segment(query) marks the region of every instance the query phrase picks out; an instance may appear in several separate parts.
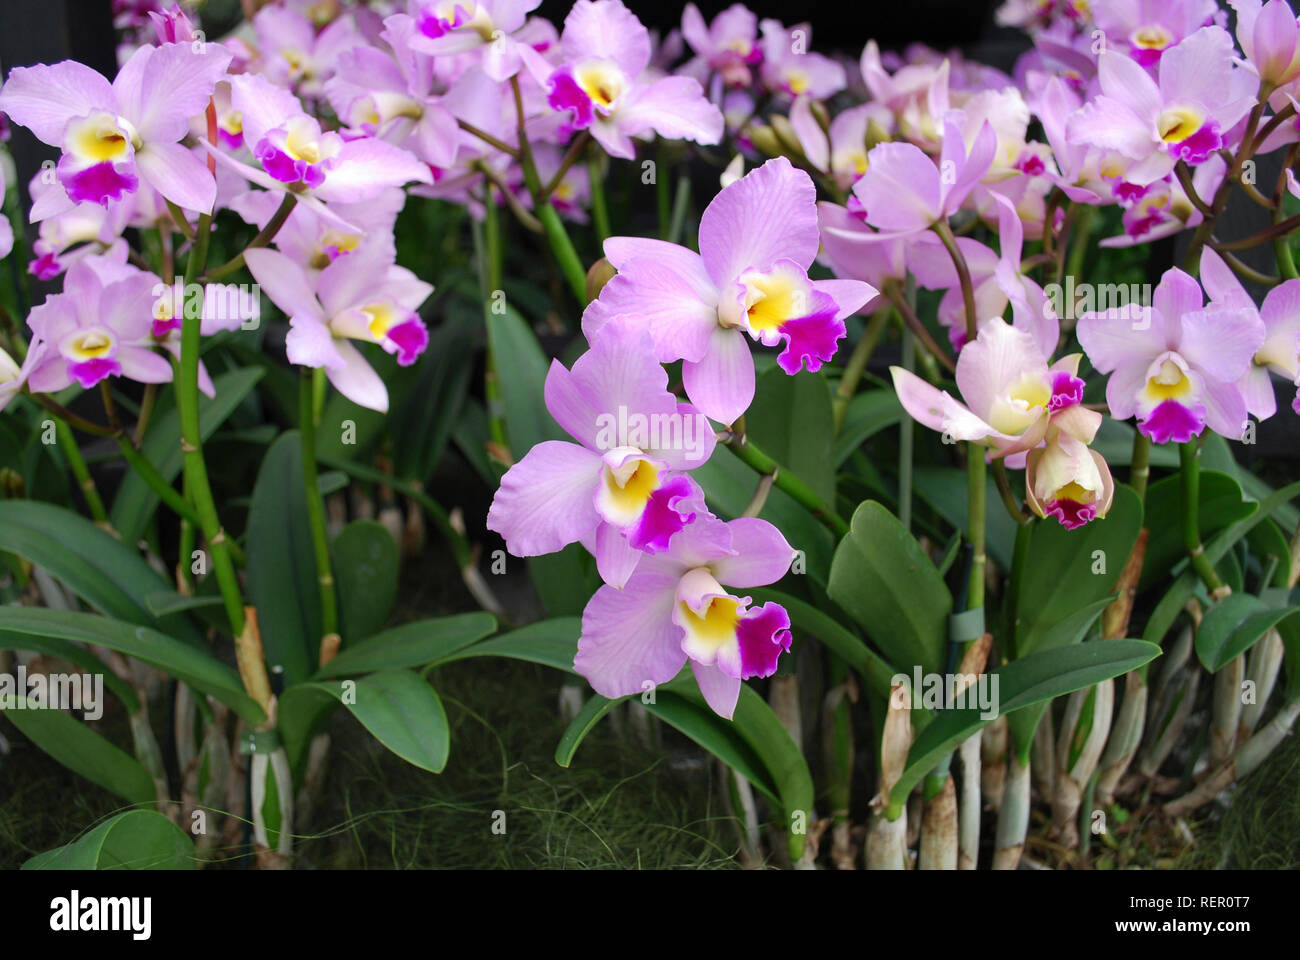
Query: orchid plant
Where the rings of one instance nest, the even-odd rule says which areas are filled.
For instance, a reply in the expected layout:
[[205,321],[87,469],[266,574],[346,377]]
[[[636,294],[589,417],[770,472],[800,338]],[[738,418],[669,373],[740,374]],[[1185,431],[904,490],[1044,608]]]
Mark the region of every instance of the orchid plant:
[[[566,767],[601,716],[622,711],[671,727],[717,760],[735,804],[741,858],[793,867],[1009,869],[1040,855],[1028,830],[1035,801],[1050,812],[1049,849],[1087,856],[1094,813],[1154,806],[1184,817],[1257,768],[1300,717],[1300,483],[1272,489],[1237,450],[1300,409],[1274,395],[1280,379],[1300,387],[1300,282],[1289,237],[1300,228],[1300,26],[1287,0],[1167,3],[1006,1],[998,19],[1025,32],[1027,49],[1010,73],[930,48],[809,50],[810,26],[760,18],[738,2],[711,20],[686,3],[679,31],[654,36],[624,0],[577,0],[559,26],[535,15],[538,0],[335,2],[246,3],[248,22],[210,26],[193,4],[118,3],[119,69],[111,79],[77,62],[7,66],[0,111],[50,156],[11,185],[0,243],[18,278],[0,290],[0,561],[0,647],[102,675],[130,719],[131,754],[71,715],[0,698],[12,723],[41,748],[176,833],[198,813],[227,820],[176,855],[188,865],[238,847],[266,866],[288,866],[321,784],[331,710],[340,705],[404,760],[437,773],[450,761],[450,724],[435,687],[439,665],[479,655],[523,659],[565,672],[558,762]],[[403,561],[424,551],[429,520],[460,575],[465,613],[393,623]],[[163,696],[176,719],[175,757],[164,756],[148,718]],[[381,511],[348,522],[344,488]],[[1253,233],[1227,229],[1229,206],[1261,219]]]

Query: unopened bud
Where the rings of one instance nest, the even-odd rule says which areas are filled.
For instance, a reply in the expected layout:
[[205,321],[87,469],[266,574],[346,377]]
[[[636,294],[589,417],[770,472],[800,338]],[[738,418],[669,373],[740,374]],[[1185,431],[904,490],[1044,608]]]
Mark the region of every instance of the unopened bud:
[[605,258],[601,258],[592,265],[587,272],[586,279],[586,290],[588,302],[596,300],[604,287],[617,273],[612,264]]

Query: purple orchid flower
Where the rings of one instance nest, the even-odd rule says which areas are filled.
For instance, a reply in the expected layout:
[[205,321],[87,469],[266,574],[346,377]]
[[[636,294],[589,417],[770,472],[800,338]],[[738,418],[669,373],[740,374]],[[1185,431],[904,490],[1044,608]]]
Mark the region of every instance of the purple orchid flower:
[[1093,0],[1091,5],[1095,24],[1111,42],[1124,49],[1133,60],[1143,67],[1151,68],[1160,62],[1163,53],[1202,27],[1213,23],[1219,7],[1213,0]]
[[[340,218],[356,225],[356,229],[342,229],[334,221],[322,218],[308,205],[296,204],[275,236],[275,247],[309,271],[319,271],[340,258],[364,248],[376,248],[389,260],[397,259],[393,229],[398,214],[405,203],[405,193],[398,187],[389,187],[372,199],[357,203],[335,203],[330,206]],[[229,206],[247,222],[261,229],[271,220],[280,203],[280,193],[264,190],[250,190],[231,199]]]
[[338,17],[318,33],[315,24],[302,13],[280,5],[272,4],[263,7],[252,20],[257,35],[260,72],[280,86],[293,88],[306,95],[319,95],[325,82],[335,73],[340,55],[364,41],[350,15]]
[[269,298],[288,316],[291,329],[286,342],[289,362],[310,367],[324,367],[331,383],[344,395],[359,405],[386,413],[389,399],[383,382],[351,340],[377,343],[403,366],[413,365],[428,345],[428,331],[416,311],[434,288],[395,263],[380,250],[369,249],[335,260],[313,279],[305,268],[279,251],[261,248],[245,251],[246,266]]
[[1226,144],[1225,138],[1255,104],[1256,79],[1249,72],[1233,66],[1233,38],[1219,27],[1205,27],[1161,55],[1158,84],[1139,63],[1113,50],[1100,55],[1099,65],[1100,94],[1084,106],[1067,124],[1067,135],[1072,142],[1085,143],[1121,154],[1129,163],[1122,179],[1140,187],[1169,175],[1180,158],[1193,166],[1202,163]]
[[1053,517],[1068,530],[1074,530],[1095,519],[1104,518],[1113,502],[1114,482],[1104,456],[1089,447],[1103,416],[1077,404],[1052,414],[1045,445],[1028,452],[1026,467],[1026,499],[1033,512],[1043,518]]
[[153,313],[159,278],[111,257],[86,257],[73,264],[66,274],[63,293],[52,295],[29,313],[28,322],[36,340],[49,346],[29,370],[27,381],[32,392],[54,393],[76,382],[87,390],[112,375],[147,383],[162,383],[172,380],[172,366],[154,350]]
[[183,209],[210,212],[216,200],[216,182],[202,161],[178,142],[187,135],[191,116],[203,111],[232,57],[221,45],[184,43],[141,48],[125,63],[112,83],[92,69],[74,61],[14,68],[0,93],[0,109],[42,141],[63,151],[55,172],[63,195],[52,191],[31,212],[32,223],[62,212],[81,202],[107,203],[134,192],[142,180]]
[[606,324],[591,340],[592,347],[568,371],[557,361],[553,362],[545,386],[546,407],[575,442],[549,441],[538,444],[505,474],[488,515],[487,528],[501,534],[515,556],[536,556],[554,552],[581,540],[595,556],[603,580],[621,588],[646,553],[662,553],[672,536],[706,510],[699,486],[684,472],[704,464],[717,442],[712,428],[702,414],[667,391],[667,373],[655,358],[654,344],[643,327],[623,317]]
[[567,16],[561,38],[563,64],[556,68],[530,48],[520,48],[529,71],[548,93],[548,102],[554,110],[568,114],[571,130],[587,129],[609,155],[630,160],[636,156],[633,140],[655,134],[668,139],[684,139],[703,144],[719,143],[724,127],[722,113],[706,98],[698,80],[683,76],[668,76],[653,80],[644,76],[652,55],[649,32],[620,0],[578,0]]
[[651,331],[660,362],[684,359],[683,380],[688,397],[705,415],[725,425],[734,422],[752,401],[755,387],[754,362],[744,333],[770,347],[785,342],[777,363],[791,376],[805,366],[814,372],[832,358],[845,331],[844,320],[877,295],[876,288],[857,280],[810,280],[807,271],[817,255],[819,243],[815,188],[809,176],[782,158],[774,158],[716,194],[701,218],[698,254],[680,246],[656,240],[625,237],[612,238],[605,243],[606,256],[619,272],[584,313],[583,327],[589,338],[614,315],[630,314]]
[[853,187],[853,194],[864,209],[865,221],[879,231],[878,237],[910,236],[926,230],[955,213],[992,164],[998,139],[987,121],[981,126],[968,151],[961,130],[962,117],[956,111],[945,116],[941,156],[938,165],[913,144],[892,142],[878,144],[868,155],[868,169]]
[[765,19],[760,23],[762,60],[761,73],[763,82],[768,90],[794,97],[805,95],[818,100],[826,99],[845,89],[847,77],[844,67],[832,59],[810,51],[812,29],[806,22],[787,28],[775,19]]
[[993,458],[1020,454],[1037,446],[1045,437],[1053,413],[1082,403],[1084,383],[1077,376],[1080,354],[1068,355],[1050,366],[1032,336],[996,317],[985,322],[974,341],[966,345],[957,359],[955,379],[966,405],[901,367],[890,367],[894,385],[901,404],[916,421],[954,441],[968,441],[990,446]]
[[433,60],[410,47],[410,39],[417,31],[416,23],[411,17],[398,14],[386,19],[382,37],[393,51],[394,57],[375,47],[358,46],[340,56],[338,73],[325,84],[325,93],[336,113],[348,126],[366,136],[374,136],[411,151],[426,163],[435,167],[450,167],[455,161],[460,132],[455,117],[433,92],[434,81]]
[[[1251,366],[1238,385],[1249,413],[1262,420],[1276,414],[1276,399],[1269,373],[1275,372],[1300,387],[1300,279],[1288,280],[1271,289],[1259,308],[1219,254],[1206,246],[1202,254],[1200,269],[1202,283],[1212,303],[1247,310],[1263,324],[1265,335],[1263,343],[1255,353]],[[1300,414],[1300,391],[1291,405]]]
[[706,24],[702,15],[694,3],[687,3],[683,11],[681,30],[685,40],[697,56],[683,68],[683,72],[702,81],[711,73],[717,72],[725,86],[736,88],[749,88],[753,82],[753,67],[762,62],[762,51],[758,43],[758,25],[756,15],[742,4],[736,3],[719,13],[710,24]]
[[403,149],[371,136],[347,141],[337,133],[322,131],[318,120],[304,113],[297,97],[258,75],[242,75],[231,78],[232,104],[241,114],[244,138],[263,168],[255,169],[208,145],[211,155],[255,184],[280,193],[291,190],[320,216],[345,229],[356,229],[325,204],[334,201],[354,203],[372,200],[389,187],[399,187],[408,182],[432,183],[430,168]]
[[1290,5],[1284,0],[1270,0],[1266,3],[1256,0],[1228,0],[1236,13],[1236,36],[1250,67],[1261,80],[1276,86],[1282,86],[1300,77],[1300,26]]
[[790,619],[784,608],[772,602],[752,608],[750,598],[730,594],[726,588],[746,589],[774,583],[786,573],[796,553],[773,525],[755,517],[727,521],[701,516],[673,537],[666,553],[644,557],[622,590],[602,585],[585,608],[574,667],[600,695],[613,698],[640,693],[673,679],[688,660],[705,700],[720,717],[732,718],[744,678],[772,676],[781,654],[791,648]]
[[527,19],[527,15],[539,5],[540,0],[410,0],[407,8],[416,28],[407,41],[413,50],[424,55],[444,57],[481,51],[481,67],[497,83],[506,81],[519,72],[521,65],[520,53],[532,49],[519,34]]
[[1206,426],[1228,438],[1240,437],[1248,410],[1238,385],[1265,339],[1266,329],[1256,312],[1232,305],[1204,305],[1202,289],[1192,277],[1177,268],[1167,271],[1154,292],[1151,307],[1126,306],[1083,315],[1078,322],[1076,335],[1096,370],[1111,374],[1107,387],[1107,400],[1112,417],[1122,420],[1137,415],[1139,431],[1157,443],[1185,442],[1199,435]]

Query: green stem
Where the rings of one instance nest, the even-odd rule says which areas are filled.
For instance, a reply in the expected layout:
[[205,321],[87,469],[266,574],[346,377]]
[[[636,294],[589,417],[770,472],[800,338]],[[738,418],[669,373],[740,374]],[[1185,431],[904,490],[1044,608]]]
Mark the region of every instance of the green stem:
[[331,567],[323,502],[320,492],[317,472],[312,372],[303,367],[300,371],[299,407],[300,431],[304,491],[307,507],[320,594],[322,621],[322,638],[338,633],[338,615],[334,580]]
[[[243,601],[226,534],[221,527],[203,456],[199,416],[198,372],[200,345],[200,317],[187,313],[183,320],[181,350],[175,381],[186,477],[199,522],[212,556],[213,565],[233,635],[237,640],[243,636],[245,627]],[[211,214],[200,215],[198,233],[187,263],[185,276],[186,287],[200,275],[205,264],[210,237]]]
[[611,234],[611,227],[603,176],[601,157],[599,151],[591,150],[588,155],[588,175],[592,206],[592,216],[599,243],[603,246],[604,242]]
[[1130,485],[1137,494],[1140,500],[1144,502],[1150,473],[1149,464],[1149,458],[1151,445],[1150,439],[1139,431],[1135,431],[1132,451],[1130,473]]
[[542,187],[525,127],[525,115],[520,85],[517,76],[510,79],[517,113],[518,155],[526,186],[534,201],[535,213],[543,228],[558,265],[577,301],[580,306],[586,306],[586,272],[557,211],[543,195]]
[[[900,420],[899,453],[899,476],[898,519],[905,529],[910,531],[911,527],[915,424],[911,417],[905,416]],[[902,352],[901,359],[903,368],[912,373],[915,369],[916,353],[915,337],[907,326],[902,327]],[[914,286],[909,276],[908,287],[908,295],[909,305],[914,299]]]
[[682,174],[678,179],[673,201],[667,240],[672,243],[679,243],[690,198],[690,179],[686,174]]
[[1009,514],[1017,524],[1022,525],[1030,523],[1033,519],[1032,515],[1026,512],[1016,498],[1011,487],[1005,464],[1002,458],[993,461],[993,473],[997,490],[1001,499]]
[[1180,444],[1182,512],[1182,524],[1184,543],[1192,565],[1214,598],[1218,599],[1230,592],[1230,588],[1223,584],[1204,549],[1199,532],[1199,453],[1196,439]]
[[[489,252],[493,247],[485,238],[494,231],[490,225],[497,215],[488,205],[488,212],[481,226],[476,220],[471,220],[471,231],[479,277],[486,324],[492,308],[492,277],[500,274],[500,266],[495,263],[495,256],[499,256],[499,244],[496,254]],[[487,351],[484,378],[484,386],[491,440],[503,450],[508,450],[508,440],[502,413],[502,405],[491,335],[487,339]],[[491,188],[486,196],[491,200]]]
[[[1284,280],[1295,279],[1299,277],[1288,237],[1284,235],[1273,238],[1273,244],[1280,278]],[[1273,221],[1276,225],[1282,221],[1283,205],[1279,203],[1273,213]]]
[[803,506],[838,537],[848,535],[850,527],[834,510],[822,502],[815,492],[796,475],[788,471],[768,455],[764,453],[742,435],[733,436],[727,445],[738,458],[760,474],[773,477],[773,483]]
[[1028,521],[1018,525],[1014,544],[1011,571],[1006,588],[1006,620],[1009,636],[1008,649],[1004,652],[1009,660],[1019,656],[1017,645],[1018,605],[1020,588],[1023,582],[1024,571],[1036,518],[1031,517]]
[[95,484],[77,444],[72,430],[63,419],[55,419],[57,436],[60,446],[78,483],[87,506],[96,523],[106,528],[110,526],[108,516]]
[[158,385],[152,383],[147,385],[144,392],[135,430],[132,437],[132,445],[138,449],[142,442],[154,410],[158,392]]
[[946,219],[934,224],[932,228],[939,237],[951,259],[957,274],[962,291],[966,322],[967,336],[969,341],[974,341],[977,336],[979,324],[977,315],[972,281],[969,268],[958,246],[949,224]]
[[268,246],[288,218],[297,202],[297,198],[294,193],[286,191],[284,198],[272,217],[262,229],[239,254],[226,263],[209,271],[204,275],[204,279],[210,281],[221,279],[236,271],[245,265],[245,254],[248,250]]
[[671,205],[668,180],[665,175],[667,167],[666,156],[666,151],[661,139],[656,156],[655,172],[656,200],[660,239],[667,240],[669,235],[671,214]]
[[848,407],[855,393],[867,366],[882,335],[889,318],[889,309],[877,310],[866,323],[863,333],[850,356],[838,385],[833,402],[834,429],[836,436],[841,431]]
[[119,434],[116,439],[121,453],[131,467],[159,497],[168,506],[179,516],[192,523],[198,523],[198,515],[194,507],[183,498],[158,472],[151,462],[134,447],[130,439],[124,434]]
[[984,593],[986,560],[985,543],[987,489],[985,451],[983,446],[967,443],[969,535],[973,549],[966,609],[975,609],[984,605]]

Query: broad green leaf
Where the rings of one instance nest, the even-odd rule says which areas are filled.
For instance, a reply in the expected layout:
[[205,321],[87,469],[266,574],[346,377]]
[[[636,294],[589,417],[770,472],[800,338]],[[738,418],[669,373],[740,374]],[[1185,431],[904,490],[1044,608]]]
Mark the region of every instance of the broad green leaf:
[[872,436],[901,422],[904,412],[895,392],[891,389],[877,389],[856,394],[849,403],[841,429],[833,444],[832,460],[835,467],[841,467],[853,452]]
[[500,393],[510,450],[516,463],[535,445],[545,440],[565,439],[566,435],[550,416],[544,403],[544,384],[550,364],[542,350],[535,335],[520,314],[508,305],[504,312],[486,311],[486,320],[489,346],[497,375],[496,380]]
[[756,606],[771,601],[781,604],[789,614],[795,636],[806,634],[813,637],[837,655],[860,674],[871,690],[879,696],[887,698],[891,688],[891,679],[897,671],[855,635],[827,614],[802,600],[770,588],[747,589]]
[[498,656],[535,663],[572,673],[582,623],[578,617],[561,617],[538,622],[488,639],[460,649],[436,661],[435,666],[479,656]]
[[475,305],[466,316],[456,311],[447,311],[442,324],[431,334],[428,346],[413,370],[414,382],[395,412],[390,428],[392,435],[401,437],[401,443],[394,445],[395,470],[400,476],[422,478],[432,475],[458,421],[475,367],[475,332],[482,328],[481,307]]
[[250,602],[258,610],[258,621],[268,666],[283,668],[285,684],[291,685],[307,679],[316,667],[322,630],[320,592],[305,496],[299,433],[295,430],[284,433],[267,451],[254,487],[247,525],[247,589]]
[[[929,505],[964,536],[968,536],[969,498],[966,473],[948,468],[920,467],[914,471],[913,486],[918,496]],[[1003,508],[994,480],[990,477],[986,481],[986,550],[990,558],[1005,571],[1011,568],[1017,524]]]
[[1281,517],[1290,500],[1300,495],[1300,482],[1296,482],[1270,493],[1259,503],[1259,507],[1254,513],[1222,530],[1212,538],[1205,542],[1206,552],[1216,564],[1231,548],[1234,544],[1253,530],[1255,526],[1275,514]]
[[0,644],[12,648],[24,648],[22,636],[51,637],[104,646],[159,668],[171,676],[227,704],[252,726],[265,721],[262,710],[244,691],[236,672],[205,651],[186,644],[150,628],[126,623],[95,614],[34,607],[0,606]]
[[331,543],[331,552],[337,595],[340,632],[345,643],[356,643],[380,630],[388,620],[397,594],[400,557],[397,544],[388,528],[374,520],[357,520],[347,525]]
[[[997,715],[1009,715],[1015,711],[1095,684],[1135,669],[1159,655],[1159,647],[1141,640],[1115,639],[1094,641],[1039,652],[1006,664],[990,672],[989,677],[997,677]],[[917,737],[911,746],[905,771],[891,792],[891,804],[905,803],[911,790],[938,762],[961,742],[992,720],[994,716],[983,717],[975,706],[937,711],[934,719]]]
[[196,647],[202,646],[202,638],[184,616],[156,616],[148,605],[148,597],[169,592],[169,585],[132,549],[80,515],[56,506],[25,500],[0,501],[0,549],[11,551],[46,569],[89,605],[114,618],[160,629]]
[[[1150,532],[1139,590],[1144,590],[1165,577],[1187,555],[1182,530],[1181,476],[1175,475],[1150,484],[1147,495],[1145,524]],[[1202,542],[1208,542],[1213,535],[1255,514],[1259,504],[1244,499],[1242,489],[1235,479],[1223,473],[1202,470],[1200,474],[1200,492],[1198,522]]]
[[354,680],[313,682],[309,685],[336,698],[387,748],[413,765],[439,774],[445,766],[449,751],[449,728],[441,700],[427,681],[408,670],[383,670]]
[[1039,520],[1033,528],[1019,588],[1013,648],[1017,657],[1032,653],[1042,648],[1044,636],[1068,618],[1110,596],[1135,543],[1142,524],[1142,505],[1135,493],[1127,486],[1117,484],[1113,503],[1106,517],[1092,521],[1080,529],[1068,531],[1053,519]]
[[165,616],[183,611],[223,606],[223,598],[219,595],[196,595],[186,596],[174,591],[158,591],[145,597],[146,607],[156,616]]
[[1285,619],[1300,613],[1298,608],[1273,608],[1258,598],[1247,594],[1232,594],[1222,599],[1206,612],[1195,637],[1195,648],[1199,660],[1209,672],[1214,673],[1246,651],[1268,631]]
[[906,673],[917,663],[929,672],[941,672],[946,658],[948,616],[952,608],[952,597],[929,557],[902,524],[878,502],[868,501],[859,506],[852,519],[850,533],[843,538],[832,561],[828,589],[829,596],[860,625],[888,661]]
[[427,619],[405,624],[371,635],[361,642],[347,646],[328,664],[316,672],[315,679],[319,679],[389,669],[419,666],[439,661],[489,635],[497,629],[495,618],[483,611],[445,617]]
[[578,616],[600,584],[594,570],[594,565],[579,544],[570,544],[557,553],[529,558],[526,562],[529,573],[547,616],[552,617]]
[[26,870],[195,870],[195,849],[191,838],[167,817],[154,810],[132,810],[115,815],[76,841],[32,857],[21,868]]
[[758,378],[754,400],[745,416],[747,435],[766,453],[805,482],[824,503],[833,505],[835,498],[835,480],[832,456],[834,429],[829,385],[824,377],[813,373],[803,372],[792,377],[775,367]]
[[106,789],[130,804],[154,804],[157,798],[154,784],[149,774],[138,761],[84,724],[60,710],[39,708],[27,709],[5,709],[4,714],[24,735],[63,766]]
[[566,768],[570,766],[575,752],[585,737],[614,706],[622,701],[609,699],[594,693],[566,728],[556,748],[555,760],[558,765]]
[[[154,490],[133,471],[128,470],[114,500],[110,513],[110,521],[125,543],[135,543],[143,536],[146,526],[160,501]],[[263,375],[263,371],[255,367],[245,367],[219,375],[214,380],[215,397],[209,398],[200,393],[199,404],[200,435],[206,441],[234,411]],[[157,469],[162,478],[170,483],[180,474],[183,464],[178,410],[174,406],[158,412],[151,423],[141,446],[141,452]]]
[[130,714],[140,711],[140,702],[134,689],[114,672],[101,660],[84,647],[58,637],[4,631],[0,628],[0,649],[11,650],[26,650],[58,658],[80,668],[88,674],[102,676],[104,685],[120,699]]

